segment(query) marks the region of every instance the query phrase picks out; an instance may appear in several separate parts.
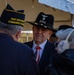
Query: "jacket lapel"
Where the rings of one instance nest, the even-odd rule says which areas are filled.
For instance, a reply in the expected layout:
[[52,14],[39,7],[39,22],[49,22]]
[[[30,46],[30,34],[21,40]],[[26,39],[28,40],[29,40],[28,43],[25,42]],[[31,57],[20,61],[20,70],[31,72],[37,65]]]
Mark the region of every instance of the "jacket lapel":
[[48,61],[49,64],[51,54],[51,50],[50,43],[48,40],[45,46],[44,50],[39,63],[40,64],[38,64],[40,68],[41,66],[42,65],[46,65]]

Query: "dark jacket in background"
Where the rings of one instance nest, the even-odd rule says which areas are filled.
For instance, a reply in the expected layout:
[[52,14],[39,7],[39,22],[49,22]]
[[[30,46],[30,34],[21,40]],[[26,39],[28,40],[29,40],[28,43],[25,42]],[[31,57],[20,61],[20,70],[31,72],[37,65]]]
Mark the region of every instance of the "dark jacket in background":
[[19,43],[13,40],[13,39],[10,35],[6,34],[0,33],[0,75],[39,75],[39,73],[38,68],[36,63],[34,54],[32,50],[30,49],[32,48],[30,48],[26,45]]
[[[48,41],[47,42],[44,49],[42,56],[38,65],[39,67],[40,75],[44,75],[44,72],[46,68],[50,63],[50,59],[53,54],[56,53],[54,45],[52,44]],[[26,44],[30,47],[32,48],[33,44],[33,41],[29,42],[24,43]]]
[[56,53],[52,58],[51,63],[52,64],[48,66],[45,72],[46,74],[47,75],[74,75],[74,49],[68,49],[61,54],[56,55]]

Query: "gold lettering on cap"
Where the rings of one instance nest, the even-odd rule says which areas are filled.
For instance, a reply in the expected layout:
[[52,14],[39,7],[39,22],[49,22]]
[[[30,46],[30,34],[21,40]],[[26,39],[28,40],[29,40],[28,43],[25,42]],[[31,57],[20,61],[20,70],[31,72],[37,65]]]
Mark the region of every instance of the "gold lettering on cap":
[[12,19],[8,20],[8,23],[20,25],[24,25],[24,20],[23,20],[16,18],[10,18]]

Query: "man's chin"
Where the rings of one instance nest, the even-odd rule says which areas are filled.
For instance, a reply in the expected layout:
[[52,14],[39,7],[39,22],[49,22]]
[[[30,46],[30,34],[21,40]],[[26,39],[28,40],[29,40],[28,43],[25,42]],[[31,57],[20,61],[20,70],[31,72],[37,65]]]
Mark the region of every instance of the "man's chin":
[[41,43],[41,40],[39,39],[35,39],[36,42]]

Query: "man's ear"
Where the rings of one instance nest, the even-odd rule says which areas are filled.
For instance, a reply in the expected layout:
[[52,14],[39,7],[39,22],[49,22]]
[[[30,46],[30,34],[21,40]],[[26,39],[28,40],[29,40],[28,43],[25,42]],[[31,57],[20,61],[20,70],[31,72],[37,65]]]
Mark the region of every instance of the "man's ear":
[[18,40],[20,38],[21,32],[22,31],[18,31],[15,35],[16,40]]
[[53,33],[53,31],[50,30],[49,33],[50,37]]

